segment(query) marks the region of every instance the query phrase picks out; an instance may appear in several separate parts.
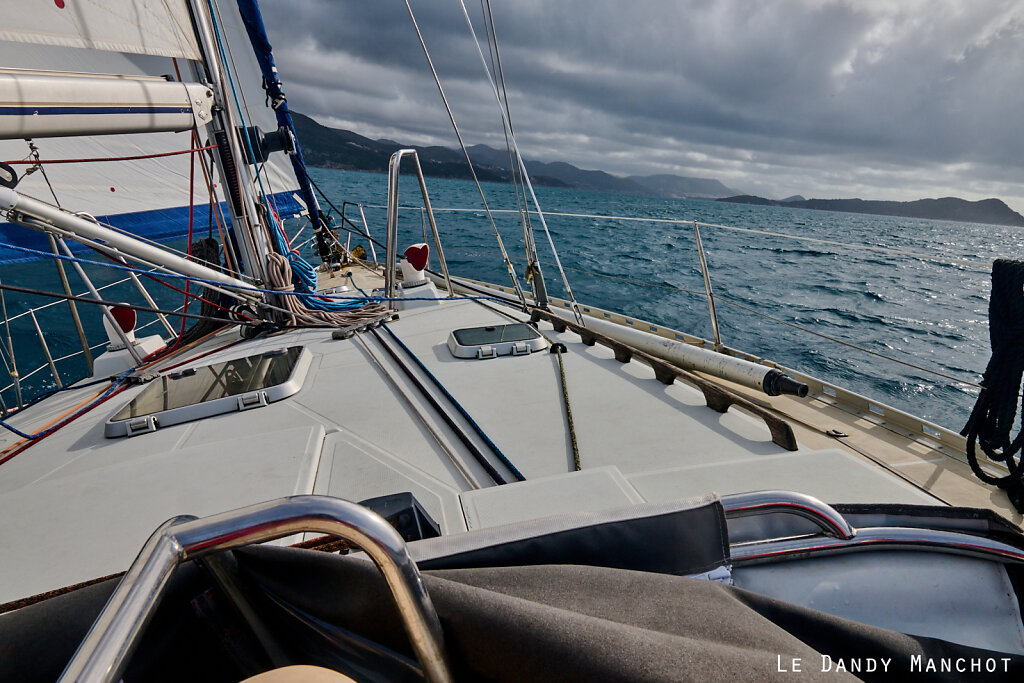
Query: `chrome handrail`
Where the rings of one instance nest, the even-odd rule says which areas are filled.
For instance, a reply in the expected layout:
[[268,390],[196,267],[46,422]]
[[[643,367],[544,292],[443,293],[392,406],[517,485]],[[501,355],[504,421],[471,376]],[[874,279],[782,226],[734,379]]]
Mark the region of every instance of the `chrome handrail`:
[[810,520],[821,529],[823,535],[808,535],[730,544],[730,562],[735,566],[745,566],[792,559],[886,549],[903,549],[949,553],[1003,562],[1024,563],[1024,550],[986,537],[952,531],[910,527],[873,527],[853,528],[837,510],[814,497],[796,492],[775,490],[728,495],[721,498],[727,519],[778,513],[791,514]]
[[454,296],[454,289],[451,282],[446,261],[441,244],[433,211],[431,206],[422,170],[416,149],[407,148],[399,150],[392,155],[389,164],[387,215],[387,228],[384,296],[392,299],[395,295],[395,274],[397,241],[399,182],[401,159],[410,155],[415,164],[415,169],[428,221],[430,225],[449,296]]
[[765,491],[728,495],[721,498],[727,519],[776,513],[793,514],[809,520],[819,527],[825,535],[845,540],[853,539],[857,532],[837,510],[814,497],[790,491],[771,490]]
[[445,659],[441,626],[415,563],[411,560],[402,537],[379,515],[357,504],[331,497],[306,495],[282,498],[200,519],[180,517],[169,520],[151,536],[109,600],[62,674],[60,681],[118,681],[139,635],[156,610],[160,595],[176,566],[182,562],[216,552],[305,532],[314,532],[334,535],[357,545],[373,560],[389,585],[413,648],[429,681],[450,681],[451,677]]
[[902,527],[871,527],[857,529],[856,536],[848,539],[812,536],[733,545],[730,549],[730,561],[735,566],[745,566],[792,559],[805,559],[811,557],[844,554],[858,551],[905,550],[941,552],[1007,563],[1024,564],[1024,551],[1016,547],[980,536],[943,530]]
[[719,352],[722,348],[722,344],[712,288],[710,280],[709,271],[698,225],[698,221],[694,220],[693,225],[695,237],[695,244],[702,273],[703,279],[709,311],[710,323],[712,328],[714,345],[714,350]]

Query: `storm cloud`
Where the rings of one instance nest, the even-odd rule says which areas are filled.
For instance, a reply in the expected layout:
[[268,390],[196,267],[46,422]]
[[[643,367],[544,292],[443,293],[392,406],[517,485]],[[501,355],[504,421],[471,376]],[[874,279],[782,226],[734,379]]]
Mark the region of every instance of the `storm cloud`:
[[[560,160],[621,175],[666,173],[717,178],[733,188],[764,196],[853,197],[902,200],[951,195],[974,199],[999,197],[1024,212],[1024,137],[1020,130],[1024,108],[1024,4],[1014,0],[697,1],[491,0],[517,138],[526,157],[546,161]],[[324,0],[262,0],[263,10],[292,107],[330,125],[410,143],[457,145],[402,0],[371,2]],[[497,107],[457,0],[419,1],[411,3],[467,144],[505,145]],[[480,0],[466,2],[482,43],[484,39]]]

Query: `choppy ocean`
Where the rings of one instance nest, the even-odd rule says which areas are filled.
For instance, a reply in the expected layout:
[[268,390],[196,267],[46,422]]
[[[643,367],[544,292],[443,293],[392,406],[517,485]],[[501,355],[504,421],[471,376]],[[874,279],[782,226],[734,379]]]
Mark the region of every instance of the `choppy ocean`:
[[[716,299],[723,343],[797,369],[950,428],[961,428],[978,393],[976,388],[853,349],[758,315],[764,314],[881,354],[976,383],[989,358],[987,314],[991,263],[996,258],[1024,259],[1024,230],[1009,227],[650,197],[537,187],[538,200],[546,212],[631,217],[641,221],[550,215],[547,222],[577,300],[711,338],[706,298],[682,290],[704,291],[692,225],[662,222],[658,219],[679,219],[873,248],[869,250],[704,226],[701,231]],[[468,181],[428,178],[427,183],[451,271],[506,285],[508,279],[474,185]],[[386,175],[315,169],[313,178],[339,207],[342,201],[362,203],[373,237],[384,240]],[[59,357],[79,348],[64,303],[37,314],[52,354]],[[25,316],[11,324],[11,335],[21,376],[44,362],[33,321]],[[59,290],[53,264],[37,262],[0,267],[2,281]],[[524,260],[519,217],[513,213],[494,213],[497,227],[520,274]],[[546,240],[535,219],[538,246],[552,295],[565,295]],[[421,212],[409,209],[400,214],[401,244],[422,241]],[[515,209],[515,195],[508,185],[483,184],[491,209]],[[48,301],[34,296],[6,293],[8,315]],[[416,181],[406,177],[401,187],[401,204],[420,206]],[[149,288],[162,306],[178,307],[182,296],[154,284]],[[25,381],[25,394],[53,385],[46,369]],[[93,344],[103,338],[97,314],[84,306]],[[61,375],[69,380],[84,374],[84,362],[61,362]],[[109,290],[110,297],[138,301],[127,283]],[[102,283],[120,279],[121,273],[97,274]],[[12,389],[2,393],[7,405],[14,405]],[[308,227],[297,239],[302,243],[311,236]],[[345,215],[360,222],[351,205]],[[444,208],[470,208],[468,212],[448,212]]]

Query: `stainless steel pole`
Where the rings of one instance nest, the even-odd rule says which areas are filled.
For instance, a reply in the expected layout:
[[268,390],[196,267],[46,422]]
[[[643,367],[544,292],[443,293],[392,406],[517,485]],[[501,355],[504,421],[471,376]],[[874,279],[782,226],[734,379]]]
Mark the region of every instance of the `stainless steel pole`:
[[714,347],[717,352],[722,346],[711,283],[709,277],[708,268],[699,230],[697,221],[694,219],[693,224],[697,249],[705,287],[709,310],[710,318],[714,340]]

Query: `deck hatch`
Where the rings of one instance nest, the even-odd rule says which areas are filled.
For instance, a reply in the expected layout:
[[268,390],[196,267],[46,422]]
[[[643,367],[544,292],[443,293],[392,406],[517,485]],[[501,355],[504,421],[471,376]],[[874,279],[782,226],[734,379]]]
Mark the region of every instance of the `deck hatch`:
[[509,324],[458,329],[453,331],[448,338],[448,347],[454,356],[460,358],[491,358],[501,355],[526,355],[546,347],[547,343],[535,328],[525,323]]
[[105,436],[110,438],[143,434],[164,427],[226,413],[258,408],[292,395],[300,389],[310,364],[311,354],[301,346],[293,346],[159,376],[105,424]]

